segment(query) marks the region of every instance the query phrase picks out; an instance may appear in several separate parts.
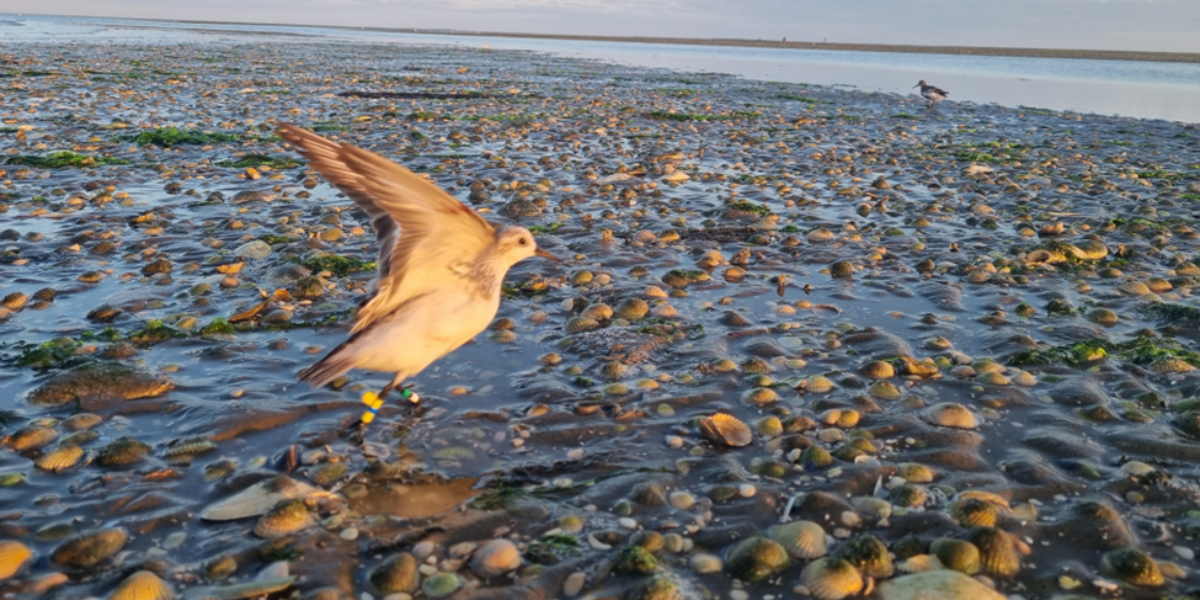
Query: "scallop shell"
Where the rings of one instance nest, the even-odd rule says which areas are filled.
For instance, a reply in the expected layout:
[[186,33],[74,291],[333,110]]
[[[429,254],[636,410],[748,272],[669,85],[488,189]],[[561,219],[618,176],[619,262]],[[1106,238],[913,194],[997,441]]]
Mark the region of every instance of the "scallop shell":
[[815,559],[826,555],[827,551],[825,530],[818,524],[810,521],[800,520],[774,526],[768,531],[768,536],[783,547],[792,558],[804,560]]
[[148,445],[131,437],[124,436],[111,442],[97,455],[96,462],[103,466],[126,466],[140,461],[151,450]]
[[649,310],[649,305],[643,300],[639,298],[630,298],[621,302],[617,307],[615,311],[615,315],[631,321],[645,317]]
[[770,364],[761,358],[754,357],[744,361],[740,366],[741,370],[746,373],[763,374],[771,373],[773,370],[770,365]]
[[723,413],[719,413],[711,416],[702,418],[698,424],[703,434],[712,441],[733,447],[743,447],[750,444],[753,439],[752,431],[745,423],[730,415]]
[[931,543],[930,552],[935,555],[945,568],[961,572],[967,575],[974,575],[981,569],[979,549],[969,542],[951,538],[940,538]]
[[884,361],[873,361],[866,364],[861,368],[861,372],[867,377],[871,379],[886,379],[895,376],[895,370],[892,364]]
[[899,474],[907,481],[913,483],[929,483],[933,481],[935,477],[935,472],[928,466],[917,463],[901,463],[899,466]]
[[1014,384],[1023,387],[1031,387],[1036,386],[1038,382],[1035,376],[1026,371],[1017,371],[1011,375],[1010,381]]
[[947,509],[951,517],[963,527],[970,527],[979,526],[994,527],[999,516],[1009,512],[1006,508],[983,500],[971,498],[960,498],[950,503]]
[[807,378],[801,382],[802,389],[810,393],[825,393],[833,390],[835,386],[832,380],[822,375],[815,375]]
[[993,371],[986,371],[978,374],[975,378],[978,382],[988,385],[993,385],[1002,386],[1009,385],[1010,380],[1001,373]]
[[510,318],[497,318],[487,327],[493,331],[499,330],[511,330],[515,329],[516,323]]
[[268,538],[279,537],[299,532],[313,526],[315,522],[303,499],[283,500],[269,512],[261,517],[254,527],[253,532],[257,537]]
[[113,556],[123,548],[128,539],[128,535],[123,529],[105,529],[85,533],[70,539],[55,548],[51,555],[51,561],[56,564],[82,569],[89,569]]
[[847,561],[837,558],[821,558],[807,565],[802,573],[802,581],[812,595],[819,600],[840,600],[857,594],[863,590],[864,584],[862,577],[858,570]]
[[978,527],[970,530],[966,538],[977,547],[980,553],[981,571],[991,577],[1004,578],[1014,577],[1020,570],[1019,559],[1013,541],[1007,532],[992,527]]
[[890,490],[889,496],[895,505],[905,507],[918,507],[924,505],[928,499],[928,492],[923,486],[909,483],[905,483]]
[[174,443],[167,447],[164,453],[164,457],[170,459],[176,459],[184,457],[191,457],[198,454],[209,452],[216,449],[216,444],[206,438],[187,438]]
[[824,448],[820,446],[813,445],[803,450],[799,458],[799,462],[803,465],[805,469],[823,469],[831,465],[834,459],[830,453]]
[[929,423],[938,426],[963,429],[974,429],[978,424],[974,415],[966,406],[956,403],[940,403],[929,407],[921,412],[921,417]]
[[188,598],[230,600],[266,597],[277,592],[282,591],[290,587],[295,580],[295,576],[268,579],[258,579],[236,584],[203,588],[194,588],[189,590]]
[[575,317],[570,319],[565,323],[564,328],[566,332],[573,334],[591,331],[600,327],[600,324],[595,320],[584,317]]
[[658,286],[649,286],[642,292],[646,297],[655,298],[664,298],[668,297],[668,294]]
[[819,228],[810,232],[805,236],[809,243],[821,243],[830,241],[835,238],[833,232],[826,228]]
[[857,510],[867,516],[882,521],[886,521],[892,515],[893,507],[891,503],[884,499],[871,496],[859,496],[851,498],[850,503]]
[[319,490],[314,487],[282,475],[255,484],[235,495],[209,507],[200,513],[201,519],[209,521],[220,521],[237,520],[262,515],[280,503],[281,500],[302,499]]
[[898,400],[901,396],[901,391],[893,384],[889,381],[884,380],[876,382],[869,387],[868,392],[871,396],[883,400]]
[[1187,372],[1195,370],[1195,367],[1183,360],[1175,357],[1163,357],[1153,362],[1150,366],[1151,370],[1156,373],[1163,374]]
[[100,438],[100,433],[92,429],[88,429],[75,432],[63,437],[59,441],[59,446],[82,446]]
[[513,331],[508,329],[503,329],[501,330],[496,330],[489,336],[492,341],[499,344],[507,344],[515,342],[517,338],[517,334]]
[[11,540],[0,541],[0,581],[7,579],[19,571],[22,567],[32,556],[30,549],[20,542]]
[[927,600],[931,598],[965,600],[1007,600],[1006,596],[999,593],[978,580],[958,572],[945,569],[936,569],[900,577],[880,583],[878,596],[890,600]]
[[339,462],[340,463],[325,463],[311,469],[309,476],[311,480],[319,486],[327,488],[344,476],[348,469],[347,464]]
[[862,534],[844,543],[837,551],[837,557],[849,563],[858,569],[864,574],[877,579],[891,577],[894,571],[892,560],[888,550],[881,540],[870,534]]
[[1126,582],[1133,585],[1144,587],[1160,587],[1166,582],[1159,566],[1151,556],[1135,548],[1129,547],[1123,547],[1106,553],[1101,560],[1101,569],[1106,575]]
[[35,466],[44,470],[56,472],[73,467],[81,461],[85,453],[83,449],[78,446],[68,445],[59,448],[45,454],[35,461]]
[[582,311],[581,316],[598,321],[604,321],[612,318],[614,313],[613,309],[607,304],[600,303],[588,306]]
[[59,435],[57,431],[49,427],[30,426],[22,429],[8,436],[5,442],[9,447],[18,452],[40,448],[49,444]]
[[392,555],[373,569],[368,576],[371,583],[377,591],[384,595],[402,593],[410,594],[416,591],[420,584],[420,575],[416,558],[411,553],[401,552]]
[[168,585],[153,572],[142,570],[134,573],[124,580],[111,594],[110,600],[174,600],[175,594]]
[[723,359],[719,359],[715,361],[708,366],[708,369],[715,373],[731,372],[737,369],[736,363],[730,359],[727,358]]
[[779,398],[778,394],[770,388],[756,388],[747,391],[743,395],[743,401],[754,406],[765,406],[777,402]]
[[726,569],[736,578],[749,582],[760,582],[786,567],[790,561],[787,551],[778,543],[770,539],[756,536],[744,540],[731,547],[726,557]]
[[72,431],[78,431],[90,429],[103,421],[102,417],[98,415],[89,413],[80,413],[70,416],[62,422],[63,428]]
[[651,316],[662,318],[671,318],[677,316],[678,312],[676,308],[667,302],[661,302],[652,308],[650,312]]
[[629,367],[620,361],[608,361],[601,366],[601,374],[607,379],[614,381],[619,380],[629,375]]
[[536,325],[544,323],[548,318],[548,314],[544,311],[539,310],[531,313],[527,316],[527,320],[531,323]]

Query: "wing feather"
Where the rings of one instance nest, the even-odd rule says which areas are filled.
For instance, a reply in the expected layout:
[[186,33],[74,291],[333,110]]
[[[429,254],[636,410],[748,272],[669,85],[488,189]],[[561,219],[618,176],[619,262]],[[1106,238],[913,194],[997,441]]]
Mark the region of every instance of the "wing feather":
[[482,217],[455,198],[409,170],[379,155],[348,144],[338,143],[291,125],[284,124],[279,127],[281,137],[296,146],[312,167],[351,199],[371,217],[380,246],[379,277],[375,296],[359,310],[353,331],[357,332],[384,317],[406,300],[445,284],[448,277],[464,277],[475,260],[495,239],[494,229]]

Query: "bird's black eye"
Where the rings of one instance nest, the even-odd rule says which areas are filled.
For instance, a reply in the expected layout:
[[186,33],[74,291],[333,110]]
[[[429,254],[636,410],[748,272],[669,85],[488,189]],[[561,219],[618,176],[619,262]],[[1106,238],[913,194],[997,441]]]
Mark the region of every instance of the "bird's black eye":
[[519,238],[519,243],[522,245],[526,245],[527,241],[526,238]]

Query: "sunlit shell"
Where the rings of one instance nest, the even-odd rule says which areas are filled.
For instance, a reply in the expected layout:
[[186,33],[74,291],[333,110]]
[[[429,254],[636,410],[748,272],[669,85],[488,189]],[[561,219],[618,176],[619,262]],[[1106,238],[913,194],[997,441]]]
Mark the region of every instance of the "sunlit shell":
[[763,406],[779,401],[779,396],[772,388],[755,388],[745,392],[742,397],[743,401],[754,406]]
[[667,302],[661,302],[653,307],[650,312],[651,316],[662,318],[671,318],[677,316],[678,312],[676,308]]
[[1026,371],[1017,371],[1011,375],[1010,381],[1014,384],[1023,387],[1031,387],[1036,386],[1038,382],[1035,376]]
[[189,438],[180,440],[168,446],[164,452],[164,457],[170,459],[175,459],[194,456],[215,450],[217,446],[210,439],[202,438]]
[[830,557],[818,559],[806,566],[802,573],[802,580],[812,596],[820,600],[840,600],[857,594],[862,591],[864,584],[861,574],[855,567],[845,560]]
[[913,483],[929,483],[933,481],[935,477],[935,472],[929,467],[925,465],[917,463],[901,463],[899,466],[899,474],[907,481]]
[[827,551],[825,530],[818,524],[810,521],[800,520],[774,526],[768,531],[768,536],[782,546],[792,558],[805,560],[819,558],[826,555]]
[[253,528],[253,532],[256,536],[264,538],[273,538],[288,535],[302,531],[314,525],[315,521],[303,500],[284,500],[266,514],[262,516]]
[[1151,293],[1149,287],[1144,283],[1136,281],[1128,281],[1118,286],[1118,290],[1127,294],[1134,296],[1140,296]]
[[884,380],[875,382],[869,387],[868,392],[871,396],[883,400],[898,400],[902,395],[900,390],[893,384],[889,381]]
[[1001,507],[1005,509],[1010,508],[1008,500],[1002,496],[993,492],[982,490],[973,489],[963,491],[955,495],[955,500],[963,500],[972,499],[987,502]]
[[105,466],[123,466],[133,464],[140,461],[152,449],[146,444],[129,436],[124,436],[111,442],[100,451],[96,458],[96,463]]
[[536,325],[544,323],[548,318],[548,314],[544,311],[539,310],[531,313],[527,316],[527,320],[531,323]]
[[222,521],[235,520],[262,515],[276,506],[282,500],[304,498],[318,490],[314,487],[282,475],[257,483],[229,498],[210,506],[200,513],[201,519],[211,521]]
[[1195,367],[1183,360],[1175,357],[1163,357],[1150,364],[1150,369],[1156,373],[1163,374],[1187,372],[1195,370]]
[[238,467],[238,462],[234,459],[222,459],[204,466],[204,479],[209,482],[224,478],[233,472]]
[[978,580],[958,572],[946,569],[933,569],[881,582],[878,588],[878,596],[887,600],[919,600],[942,599],[967,600],[1007,600],[1006,596],[997,592]]
[[805,469],[823,469],[831,465],[834,460],[831,454],[824,448],[820,446],[813,445],[803,450],[798,460]]
[[762,436],[766,438],[773,438],[783,433],[783,423],[779,418],[773,415],[769,415],[756,421],[754,429]]
[[822,375],[815,375],[807,378],[801,382],[801,388],[805,391],[811,393],[825,393],[831,391],[835,386],[832,380]]
[[1099,260],[1105,258],[1109,252],[1107,248],[1101,241],[1090,239],[1081,239],[1072,244],[1065,244],[1065,249],[1077,258],[1084,260]]
[[773,370],[769,363],[761,358],[754,357],[746,360],[740,366],[741,370],[747,373],[764,374],[771,373]]
[[20,452],[40,448],[49,444],[59,436],[58,432],[54,429],[46,427],[31,426],[21,429],[7,437],[6,444],[15,451]]
[[1123,547],[1106,553],[1101,560],[1101,569],[1107,576],[1115,578],[1133,585],[1144,587],[1158,587],[1164,584],[1164,577],[1159,566],[1151,556],[1135,548],[1129,547]]
[[616,316],[632,321],[645,317],[649,310],[649,305],[643,300],[639,298],[630,298],[621,302],[617,307],[615,311]]
[[99,438],[101,433],[93,429],[76,431],[63,437],[59,441],[59,446],[82,446],[91,442]]
[[111,594],[110,600],[173,600],[175,595],[171,588],[153,572],[142,570],[134,573],[124,580]]
[[496,318],[487,328],[494,331],[501,330],[510,330],[515,329],[516,323],[510,318]]
[[658,286],[648,286],[643,292],[644,295],[651,298],[664,298],[668,297],[668,294]]
[[508,329],[504,329],[493,331],[489,337],[492,341],[499,344],[507,344],[515,342],[517,338],[517,334],[513,331]]
[[35,466],[41,469],[55,472],[67,469],[75,466],[81,461],[85,453],[84,449],[78,446],[69,445],[61,447],[49,452],[38,458],[35,462]]
[[939,560],[946,568],[961,572],[967,575],[973,575],[979,572],[981,567],[979,550],[971,543],[963,540],[948,538],[939,538],[932,543],[930,549],[931,553],[937,556]]
[[927,358],[920,360],[902,356],[900,359],[903,364],[903,370],[905,374],[925,378],[936,377],[939,373],[939,368],[937,363],[932,359]]
[[958,498],[949,504],[947,509],[951,517],[963,527],[983,526],[994,527],[998,517],[1009,512],[1005,507],[979,499],[971,498]]
[[585,332],[594,330],[600,327],[599,323],[592,319],[584,317],[573,317],[566,322],[563,329],[568,333],[573,334]]
[[197,596],[197,598],[239,599],[262,598],[289,588],[295,580],[295,576],[267,579],[255,579],[241,583],[205,588],[203,595]]
[[[904,573],[919,573],[945,568],[935,556],[928,554],[917,554],[900,561],[895,564],[896,569]],[[954,599],[958,596],[950,596]]]
[[890,553],[884,543],[872,534],[862,534],[842,544],[838,549],[836,556],[854,566],[864,574],[877,579],[890,577],[894,570]]
[[319,486],[327,488],[342,478],[346,473],[348,469],[347,464],[339,462],[340,463],[324,463],[311,469],[309,476],[311,480]]
[[831,241],[834,237],[833,232],[825,228],[819,228],[810,232],[806,235],[806,239],[811,243],[821,243]]
[[743,447],[753,442],[753,435],[750,427],[735,417],[724,413],[719,413],[711,416],[702,418],[699,422],[699,427],[704,435],[712,441],[732,447]]
[[55,564],[83,569],[89,569],[113,556],[123,548],[128,539],[127,533],[121,529],[105,529],[85,533],[66,541],[57,547],[51,554],[51,561]]
[[979,373],[975,378],[977,381],[984,384],[1001,386],[1008,385],[1011,381],[1005,376],[999,372],[991,371]]
[[726,557],[725,565],[728,572],[738,579],[749,582],[760,582],[786,567],[790,563],[790,558],[786,550],[778,543],[770,539],[756,536],[744,540],[731,547]]
[[102,422],[103,418],[99,415],[88,413],[80,413],[70,416],[62,422],[63,428],[70,431],[79,431],[89,429]]
[[929,423],[938,426],[965,429],[974,429],[978,424],[974,415],[967,407],[957,403],[938,403],[921,411],[921,417]]
[[928,492],[923,486],[910,483],[905,483],[890,490],[889,495],[891,500],[895,505],[903,507],[916,507],[924,505],[928,499]]
[[884,361],[873,361],[864,365],[861,370],[862,374],[871,379],[886,379],[895,376],[895,370],[892,364]]
[[392,555],[373,569],[368,576],[371,584],[383,595],[402,593],[410,594],[416,591],[420,584],[420,575],[416,558],[411,553],[401,552]]
[[992,577],[1003,578],[1009,578],[1015,576],[1020,570],[1019,558],[1015,549],[1013,541],[1008,533],[993,527],[978,527],[971,530],[967,536],[967,540],[974,544],[980,552],[980,562],[982,572]]
[[606,361],[601,368],[601,374],[607,379],[615,381],[628,376],[629,372],[628,366],[619,361]]
[[0,541],[0,581],[7,579],[19,571],[22,567],[32,556],[30,549],[20,542],[11,540]]
[[737,369],[737,364],[731,359],[726,358],[724,359],[719,359],[711,363],[707,368],[711,371],[717,373],[731,372]]
[[591,305],[585,308],[580,315],[581,316],[598,321],[604,321],[612,318],[614,313],[613,309],[607,304],[600,303]]
[[892,515],[893,507],[891,503],[884,499],[871,496],[857,496],[850,499],[852,506],[857,510],[867,516],[878,520],[885,521]]

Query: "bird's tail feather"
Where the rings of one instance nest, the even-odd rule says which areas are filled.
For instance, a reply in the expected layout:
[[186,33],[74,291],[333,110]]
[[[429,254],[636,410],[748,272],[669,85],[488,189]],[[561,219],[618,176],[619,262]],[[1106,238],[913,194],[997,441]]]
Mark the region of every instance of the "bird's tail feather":
[[337,347],[315,364],[300,373],[300,381],[308,383],[315,388],[322,387],[347,372],[354,367],[352,353],[342,352],[348,348],[349,340]]

